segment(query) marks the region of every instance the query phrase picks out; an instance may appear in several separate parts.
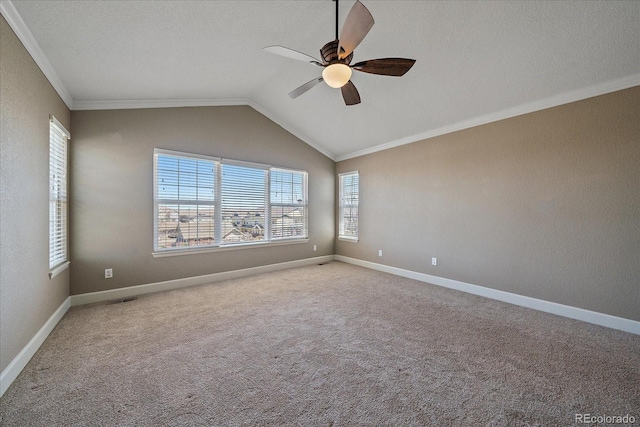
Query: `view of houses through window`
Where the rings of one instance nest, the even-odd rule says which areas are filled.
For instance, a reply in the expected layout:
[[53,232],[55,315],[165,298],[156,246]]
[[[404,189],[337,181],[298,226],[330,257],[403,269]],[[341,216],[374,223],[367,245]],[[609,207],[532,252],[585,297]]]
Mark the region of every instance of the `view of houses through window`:
[[264,165],[179,153],[156,149],[154,155],[155,227],[154,250],[159,251],[208,246],[219,246],[245,244],[291,239],[306,239],[308,235],[307,204],[307,172],[272,167]]

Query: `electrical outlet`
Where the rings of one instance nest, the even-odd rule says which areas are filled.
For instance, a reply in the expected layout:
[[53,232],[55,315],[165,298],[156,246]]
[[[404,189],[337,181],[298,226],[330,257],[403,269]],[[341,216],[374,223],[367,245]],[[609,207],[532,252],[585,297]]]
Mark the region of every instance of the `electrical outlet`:
[[431,263],[433,266],[437,266],[437,259],[436,257],[432,257],[431,262]]
[[112,268],[108,268],[106,269],[105,270],[105,279],[111,279],[113,276],[113,270]]
[[317,251],[317,246],[315,245],[313,245],[313,251]]
[[378,255],[380,257],[384,256],[383,255],[383,252],[380,248]]

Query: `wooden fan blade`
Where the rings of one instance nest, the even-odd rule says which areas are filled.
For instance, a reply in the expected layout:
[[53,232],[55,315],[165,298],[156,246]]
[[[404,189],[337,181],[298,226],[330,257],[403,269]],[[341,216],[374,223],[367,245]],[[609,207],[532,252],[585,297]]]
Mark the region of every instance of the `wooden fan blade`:
[[323,64],[318,60],[306,54],[296,51],[292,49],[277,45],[264,47],[263,50],[277,55],[306,62],[311,63],[315,65],[323,66]]
[[323,77],[318,77],[300,86],[292,91],[288,94],[290,98],[294,99],[306,92],[319,83],[323,81]]
[[361,42],[375,23],[374,19],[368,9],[358,0],[351,9],[345,21],[339,42],[338,53],[340,59],[346,58]]
[[412,59],[400,58],[383,58],[381,59],[376,59],[359,62],[353,65],[352,68],[362,72],[381,75],[392,76],[402,76],[413,66],[416,61]]
[[341,87],[341,91],[343,96],[344,101],[347,106],[359,104],[361,101],[359,93],[354,84],[349,80],[345,85]]

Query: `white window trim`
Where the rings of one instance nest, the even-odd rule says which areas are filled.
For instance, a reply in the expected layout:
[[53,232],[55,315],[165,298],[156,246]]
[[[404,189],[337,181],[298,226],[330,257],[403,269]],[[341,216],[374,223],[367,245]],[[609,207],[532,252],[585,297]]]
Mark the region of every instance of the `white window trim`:
[[343,192],[342,177],[350,175],[358,175],[358,202],[360,199],[359,182],[359,170],[355,170],[353,171],[344,172],[338,174],[339,196],[339,203],[338,210],[339,208],[338,229],[338,240],[347,242],[356,243],[359,241],[359,202],[358,205],[358,227],[357,236],[348,236],[340,234],[341,224],[343,220],[342,215],[342,210],[343,206],[342,202],[343,198]]
[[297,239],[280,239],[272,241],[253,242],[240,244],[229,244],[222,246],[209,246],[200,248],[194,247],[191,249],[176,249],[152,252],[152,257],[157,258],[210,253],[215,252],[233,251],[236,250],[256,248],[262,248],[309,243],[309,238]]
[[49,279],[52,279],[67,269],[70,264],[70,261],[66,261],[51,269],[50,270],[49,275]]
[[[216,190],[216,194],[220,195],[220,181],[221,169],[220,164],[222,159],[217,157],[191,153],[187,153],[164,149],[154,148],[153,161],[153,202],[154,206],[153,211],[154,218],[153,241],[153,250],[152,254],[159,254],[174,251],[194,251],[194,248],[188,249],[159,249],[156,247],[158,232],[158,177],[157,164],[156,160],[158,155],[165,155],[183,157],[213,161],[218,163],[215,180]],[[220,211],[221,202],[219,196],[214,201],[213,205],[216,212]],[[214,226],[216,230],[220,229],[220,221],[216,214],[216,221]],[[175,204],[190,204],[183,201],[174,200]],[[219,236],[216,236],[216,240],[215,245],[219,245]],[[200,249],[210,249],[216,246],[207,246]]]
[[[273,206],[297,208],[301,206],[304,210],[305,214],[303,228],[307,234],[302,237],[289,236],[285,237],[272,238],[271,234],[272,230],[269,226],[269,236],[272,243],[280,242],[284,243],[288,241],[298,241],[305,238],[308,242],[309,213],[308,204],[308,172],[304,170],[294,169],[279,167],[271,167],[269,171],[278,171],[288,173],[292,172],[302,174],[303,178],[303,188],[304,198],[301,205],[292,203],[277,203],[271,204],[270,195],[269,198],[269,215],[271,215],[271,211]],[[269,175],[269,195],[271,192],[271,178]]]
[[[269,247],[305,243],[309,243],[308,214],[308,172],[304,170],[282,167],[205,155],[182,152],[158,148],[154,148],[153,181],[154,226],[153,247],[152,257],[156,258],[187,255],[261,247]],[[221,243],[221,225],[222,219],[221,215],[216,214],[215,222],[216,238],[215,244],[200,247],[196,246],[183,248],[172,248],[160,249],[156,247],[158,231],[158,183],[157,164],[156,159],[158,154],[200,159],[214,161],[218,163],[217,173],[215,186],[217,195],[214,206],[216,212],[221,212],[221,185],[222,165],[225,164],[265,170],[268,172],[265,179],[265,204],[267,211],[266,219],[269,223],[265,231],[265,240],[252,242]],[[304,174],[303,188],[304,196],[303,206],[305,210],[305,228],[306,234],[302,237],[290,237],[271,239],[270,232],[270,213],[271,209],[270,192],[270,170],[300,173]],[[183,204],[183,201],[174,201],[178,204]]]

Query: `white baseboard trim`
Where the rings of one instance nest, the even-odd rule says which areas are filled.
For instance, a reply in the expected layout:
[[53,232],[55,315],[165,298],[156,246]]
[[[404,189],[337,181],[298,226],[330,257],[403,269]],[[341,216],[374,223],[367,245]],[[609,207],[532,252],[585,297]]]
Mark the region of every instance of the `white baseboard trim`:
[[70,307],[91,303],[123,298],[161,291],[176,289],[219,281],[303,266],[334,261],[334,255],[323,256],[287,262],[193,277],[166,281],[105,291],[70,296],[63,303],[51,316],[29,342],[2,372],[0,376],[0,398],[17,377]]
[[34,336],[25,346],[20,352],[3,371],[0,375],[0,397],[2,396],[24,368],[70,307],[70,297],[68,297],[56,310]]
[[71,306],[75,306],[135,296],[150,293],[162,291],[171,290],[236,278],[286,269],[315,264],[333,261],[334,255],[323,256],[256,267],[229,271],[205,275],[159,282],[116,289],[75,295],[70,296]]
[[0,398],[17,377],[70,307],[91,303],[123,298],[161,291],[176,289],[258,274],[315,264],[329,262],[335,260],[420,281],[489,298],[610,328],[640,335],[640,322],[610,315],[493,289],[458,281],[339,255],[329,255],[281,263],[179,279],[98,292],[70,296],[65,300],[21,351],[0,374]]
[[335,255],[335,260],[420,281],[481,296],[500,301],[557,315],[639,335],[640,335],[640,322],[579,308],[498,290],[436,276],[362,260],[339,255]]

